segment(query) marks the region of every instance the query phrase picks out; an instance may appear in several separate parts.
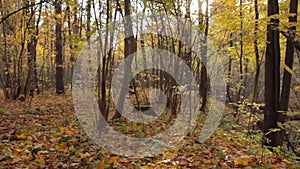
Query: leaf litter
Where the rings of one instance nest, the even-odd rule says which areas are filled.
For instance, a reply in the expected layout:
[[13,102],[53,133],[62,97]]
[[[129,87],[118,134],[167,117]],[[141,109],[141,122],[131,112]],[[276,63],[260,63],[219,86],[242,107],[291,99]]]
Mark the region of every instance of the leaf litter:
[[[215,134],[204,143],[197,142],[197,128],[192,131],[182,142],[180,147],[172,149],[158,155],[149,154],[148,157],[132,159],[112,154],[106,150],[94,144],[90,138],[85,133],[79,121],[76,116],[71,96],[61,96],[45,95],[33,98],[30,108],[28,101],[23,102],[19,101],[0,100],[0,114],[1,118],[0,129],[0,168],[96,168],[100,169],[105,168],[122,168],[131,169],[142,168],[146,169],[159,168],[219,168],[258,168],[259,166],[265,168],[297,168],[296,163],[288,159],[271,152],[266,149],[262,148],[260,143],[252,138],[248,138],[242,131],[245,126],[231,122],[235,127],[230,128],[229,120],[222,122]],[[130,133],[135,134],[137,130],[142,130],[141,126],[127,127],[123,124],[120,130],[125,130],[130,136]],[[227,108],[225,117],[230,118],[234,117],[228,117],[233,110]],[[151,131],[155,132],[156,126],[151,126]],[[147,132],[146,135],[152,135]]]

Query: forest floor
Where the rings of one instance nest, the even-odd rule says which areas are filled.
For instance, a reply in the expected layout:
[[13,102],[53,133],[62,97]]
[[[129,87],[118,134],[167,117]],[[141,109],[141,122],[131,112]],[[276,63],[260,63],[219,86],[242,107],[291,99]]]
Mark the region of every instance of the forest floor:
[[0,136],[1,140],[0,145],[0,168],[108,168],[196,168],[248,168],[300,168],[300,166],[295,160],[283,154],[273,153],[261,146],[261,134],[257,130],[255,134],[247,135],[247,129],[248,117],[241,115],[234,117],[234,110],[227,108],[218,130],[205,142],[201,144],[197,142],[193,133],[185,138],[181,147],[172,149],[160,154],[142,158],[131,159],[124,157],[117,156],[94,144],[90,138],[85,133],[76,116],[72,102],[72,96],[61,96],[45,95],[34,97],[30,105],[30,100],[24,102],[18,101],[9,101],[0,96]]

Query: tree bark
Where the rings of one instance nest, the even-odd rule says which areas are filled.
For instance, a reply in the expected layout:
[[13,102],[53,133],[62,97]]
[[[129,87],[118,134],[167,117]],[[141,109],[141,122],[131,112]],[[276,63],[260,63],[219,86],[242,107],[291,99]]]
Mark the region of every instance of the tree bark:
[[[278,25],[279,21],[278,19],[271,19],[267,27],[267,46],[266,50],[265,73],[265,98],[264,121],[264,130],[265,138],[264,145],[275,147],[279,145],[276,139],[276,135],[274,129],[278,128],[277,122],[279,102],[280,75],[279,67],[280,59],[280,52],[279,35],[279,31],[275,29]],[[279,14],[279,9],[278,0],[268,0],[268,15],[269,17],[275,14]]]
[[259,17],[258,4],[258,0],[256,0],[254,1],[255,15],[255,19],[254,36],[254,41],[255,57],[256,69],[254,83],[254,89],[253,93],[252,104],[257,102],[258,94],[258,86],[260,71],[260,57],[259,53],[258,42],[257,38],[258,38],[257,32],[259,31],[258,22]]
[[56,66],[56,72],[55,76],[56,82],[56,94],[60,95],[65,93],[64,87],[63,70],[63,55],[62,36],[62,24],[61,20],[62,11],[61,9],[62,5],[62,1],[60,0],[56,0],[55,3],[56,24],[55,32],[56,34],[56,42],[55,40],[56,54],[55,60]]
[[240,102],[241,103],[244,98],[243,99],[245,84],[244,78],[243,63],[244,48],[243,39],[243,31],[244,27],[243,20],[243,15],[242,8],[243,2],[244,1],[240,0],[239,4],[240,6],[240,32],[240,49],[239,66],[240,80],[240,84],[238,92],[238,102]]
[[[132,21],[131,18],[130,13],[131,15],[130,9],[131,5],[130,4],[130,0],[125,0],[124,4],[125,16],[126,16],[125,23],[125,33],[126,37],[124,41],[125,41],[125,53],[124,58],[126,59],[129,55],[133,54],[136,50],[136,41],[133,35]],[[125,98],[127,87],[122,85],[121,92],[117,105],[117,108],[121,111],[123,111],[123,109]],[[131,63],[130,61],[125,64],[128,66],[125,66],[124,80],[128,79],[131,72]],[[121,112],[120,113],[117,109],[113,117],[113,119],[117,119],[122,117]]]
[[[289,101],[292,77],[291,73],[286,70],[284,70],[282,85],[281,94],[278,116],[278,122],[282,124],[285,123],[285,122],[287,118],[286,113],[288,110]],[[294,53],[294,49],[293,42],[289,40],[287,40],[286,48],[285,65],[291,69],[292,70],[293,69]],[[294,16],[289,17],[289,22],[291,23],[295,23],[297,22],[298,4],[298,0],[291,0],[290,3],[290,13],[293,14],[297,14]],[[281,131],[277,133],[276,137],[276,141],[277,139],[279,145],[282,145],[284,140],[284,129],[281,130]],[[293,26],[289,28],[289,32],[295,32],[297,26]]]
[[202,104],[200,110],[204,111],[207,105],[207,103],[209,83],[208,84],[209,79],[207,73],[207,68],[206,70],[207,62],[207,52],[208,48],[207,46],[209,27],[209,15],[208,17],[209,11],[209,2],[210,1],[206,0],[206,4],[205,19],[205,26],[204,35],[203,49],[202,47],[203,52],[201,53],[202,57],[201,70],[200,90],[200,94],[202,98]]

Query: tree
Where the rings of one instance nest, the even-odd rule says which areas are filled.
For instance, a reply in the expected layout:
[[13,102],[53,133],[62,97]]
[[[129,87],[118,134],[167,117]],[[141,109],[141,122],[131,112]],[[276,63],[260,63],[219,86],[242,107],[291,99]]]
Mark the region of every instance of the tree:
[[60,0],[56,0],[55,2],[55,6],[56,24],[55,32],[56,36],[56,40],[55,44],[56,50],[56,55],[55,59],[56,67],[56,73],[55,77],[56,81],[56,94],[60,95],[65,93],[64,87],[64,83],[63,68],[64,67],[63,62],[63,54],[62,35],[62,12],[61,8],[62,6],[62,1]]
[[256,69],[254,83],[253,96],[252,100],[252,104],[257,102],[258,94],[258,87],[260,71],[260,65],[261,67],[260,61],[259,46],[258,41],[258,37],[257,39],[259,28],[258,21],[259,17],[258,4],[258,0],[255,0],[254,3],[255,18],[254,35],[254,43],[253,41],[255,51],[255,55]]
[[[289,103],[290,92],[291,84],[291,74],[293,67],[294,47],[294,41],[291,39],[287,39],[285,59],[285,69],[283,74],[282,87],[280,93],[280,57],[279,34],[280,32],[278,27],[279,25],[279,19],[271,16],[271,20],[267,28],[267,43],[265,69],[265,98],[264,121],[264,131],[266,139],[265,144],[272,147],[281,146],[284,140],[284,130],[283,126],[287,118],[286,113],[288,109]],[[297,16],[298,0],[290,0],[290,14],[295,14],[289,17],[289,23],[297,23]],[[268,5],[268,17],[279,13],[279,8],[277,0],[269,0]],[[294,34],[296,27],[294,24],[287,29],[290,33]]]
[[[130,9],[131,7],[130,0],[125,0],[124,6],[125,14],[127,17],[125,20],[125,33],[126,37],[124,41],[125,41],[125,43],[124,50],[125,48],[124,58],[126,58],[131,54],[135,52],[137,47],[136,46],[136,41],[133,35],[132,21],[130,15],[131,14]],[[124,91],[127,89],[124,85],[123,87],[122,85],[121,92],[119,99],[117,103],[117,107],[119,110],[123,110],[123,106],[126,92]],[[131,62],[128,62],[126,67],[125,65],[125,68],[124,79],[128,79],[131,72]],[[113,117],[113,119],[117,119],[121,117],[122,116],[120,112],[117,109]]]
[[[280,84],[280,50],[279,35],[279,31],[275,28],[279,25],[279,20],[275,18],[271,18],[267,26],[267,45],[266,49],[265,72],[265,98],[264,121],[264,133],[266,139],[264,143],[265,145],[274,147],[280,145],[276,137],[276,133],[275,129],[278,128],[277,120],[278,116]],[[276,14],[279,14],[279,9],[278,0],[268,0],[268,16],[270,17]]]
[[[278,123],[284,124],[287,118],[286,114],[288,110],[290,95],[292,76],[291,72],[288,70],[293,70],[294,54],[294,47],[293,42],[288,39],[287,42],[286,46],[285,63],[286,67],[289,67],[284,70],[284,71],[282,83],[281,95],[280,100],[278,116]],[[289,22],[292,23],[296,23],[297,21],[298,7],[298,0],[290,0],[290,9],[289,13],[291,14],[295,14],[294,16],[290,16],[289,18]],[[284,132],[286,132],[282,129],[281,131],[276,134],[276,140],[278,145],[282,145],[283,144]],[[291,26],[291,27],[287,29],[293,34],[295,34],[296,28],[296,26]]]
[[200,88],[200,92],[202,99],[202,105],[200,109],[200,110],[204,110],[205,109],[207,105],[208,91],[209,85],[208,83],[209,79],[207,73],[207,67],[206,69],[207,63],[207,57],[208,53],[207,52],[208,48],[207,45],[209,29],[209,8],[209,2],[210,1],[206,0],[206,4],[205,19],[205,27],[204,34],[205,36],[203,42],[203,51],[202,55],[201,72],[201,77]]
[[[36,90],[37,88],[37,93],[39,94],[38,82],[37,67],[36,61],[37,59],[37,49],[39,30],[39,26],[41,15],[42,5],[40,5],[38,14],[38,18],[35,17],[35,12],[34,7],[31,7],[28,11],[32,16],[32,20],[28,22],[29,26],[28,31],[30,34],[30,39],[27,46],[28,50],[28,65],[29,71],[28,69],[27,77],[25,81],[25,84],[23,92],[24,96],[26,97],[29,90],[31,96],[33,96],[35,88]],[[35,2],[30,2],[33,3]],[[36,24],[35,22],[36,20]]]

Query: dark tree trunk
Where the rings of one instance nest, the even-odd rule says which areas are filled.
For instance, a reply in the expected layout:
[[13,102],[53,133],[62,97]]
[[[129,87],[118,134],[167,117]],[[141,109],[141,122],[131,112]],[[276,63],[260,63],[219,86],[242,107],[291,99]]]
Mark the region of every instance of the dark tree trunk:
[[[126,58],[131,54],[133,54],[136,50],[136,41],[133,35],[132,21],[130,15],[131,14],[130,9],[130,0],[125,0],[124,4],[125,16],[127,16],[126,20],[125,21],[125,36],[126,34],[125,43],[125,53],[124,58]],[[121,92],[117,105],[117,107],[120,111],[124,110],[123,109],[127,87],[122,85]],[[125,68],[124,79],[128,79],[131,72],[131,62],[128,62],[126,67],[125,65]],[[117,119],[121,117],[121,112],[120,113],[117,109],[113,117],[113,119]]]
[[239,66],[240,80],[240,84],[238,92],[238,102],[242,102],[244,98],[243,99],[245,84],[244,78],[243,63],[244,48],[243,39],[243,28],[244,30],[243,21],[243,15],[242,8],[243,2],[244,1],[240,0],[239,4],[240,6],[240,37],[240,49]]
[[[291,83],[292,77],[291,73],[286,70],[284,70],[283,79],[282,83],[281,96],[278,115],[278,122],[282,124],[286,121],[287,118],[286,113],[288,109],[290,94]],[[294,53],[294,48],[293,44],[294,43],[289,40],[287,40],[286,48],[285,65],[291,69],[292,70],[293,69]],[[291,0],[290,3],[290,13],[295,14],[297,15],[289,17],[289,22],[293,23],[297,22],[298,4],[298,0]],[[278,143],[279,146],[283,144],[284,132],[283,128],[281,131],[277,133],[276,141],[277,139]],[[294,26],[289,28],[290,32],[294,32],[296,30],[296,26]]]
[[[229,94],[231,94],[230,90],[231,86],[231,82],[232,66],[232,62],[233,60],[229,54],[229,59],[228,68],[227,77],[228,81],[227,79],[226,91],[227,99],[227,103],[231,103],[232,101],[231,95]],[[233,45],[232,33],[230,33],[229,38],[230,36],[230,41],[229,43],[230,47],[233,47],[234,43]]]
[[207,66],[207,40],[209,29],[209,15],[208,17],[209,11],[208,12],[209,8],[209,2],[210,1],[206,0],[206,4],[205,21],[205,30],[204,34],[205,34],[203,45],[203,52],[201,53],[202,57],[201,69],[201,73],[200,90],[200,94],[202,98],[202,104],[200,110],[204,110],[206,108],[207,104],[208,92],[209,84],[208,82],[209,78],[208,78],[206,66]]
[[258,86],[260,71],[260,59],[259,50],[258,46],[257,33],[259,29],[258,21],[259,17],[258,6],[258,0],[256,0],[254,1],[255,15],[255,20],[254,37],[255,38],[254,41],[255,57],[256,65],[256,69],[254,83],[254,89],[253,93],[252,104],[257,102],[258,94]]
[[[40,4],[39,11],[39,13],[36,24],[35,22],[36,18],[35,19],[34,12],[35,12],[33,6],[30,10],[30,14],[31,13],[33,18],[31,19],[34,21],[31,21],[30,26],[28,31],[31,35],[31,38],[29,43],[28,44],[28,55],[29,53],[28,60],[28,68],[29,68],[25,84],[23,92],[24,96],[26,97],[28,93],[28,91],[30,92],[30,96],[34,96],[34,92],[35,88],[37,90],[37,94],[39,94],[38,81],[37,70],[36,61],[37,49],[36,51],[38,41],[39,29],[40,18],[41,16],[42,4]],[[31,2],[34,3],[34,2],[35,1]]]
[[[278,146],[278,142],[276,139],[276,133],[274,129],[278,128],[277,122],[279,103],[280,73],[280,69],[279,65],[280,61],[280,52],[279,35],[279,31],[273,28],[278,27],[279,19],[271,19],[271,20],[267,27],[267,46],[266,50],[265,73],[265,98],[264,121],[264,130],[265,138],[264,144],[273,147]],[[279,9],[278,0],[268,0],[268,17],[279,13]]]
[[56,81],[56,94],[60,95],[65,93],[64,87],[63,70],[63,55],[62,36],[62,19],[61,17],[62,13],[62,9],[61,11],[62,4],[61,0],[56,0],[55,3],[56,24],[55,32],[56,34],[56,40],[55,44],[56,50],[56,55],[55,59],[56,67],[56,73],[55,77]]

